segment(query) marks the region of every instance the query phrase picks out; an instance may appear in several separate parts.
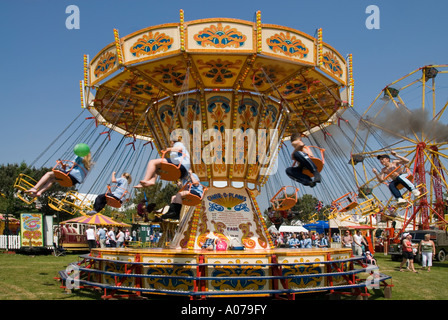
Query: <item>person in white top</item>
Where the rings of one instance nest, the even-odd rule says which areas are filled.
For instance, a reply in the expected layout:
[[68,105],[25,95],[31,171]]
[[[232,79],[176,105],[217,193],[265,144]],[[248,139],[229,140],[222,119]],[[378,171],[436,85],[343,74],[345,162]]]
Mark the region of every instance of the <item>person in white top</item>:
[[364,245],[366,244],[363,236],[362,235],[360,230],[358,230],[353,237],[353,253],[355,256],[359,256],[363,254],[362,246],[364,243]]
[[95,232],[93,228],[93,226],[89,226],[85,233],[86,233],[87,241],[89,246],[89,250],[96,247],[96,239]]
[[116,239],[115,234],[112,228],[107,234],[109,242],[109,247],[116,247]]
[[119,247],[123,247],[123,246],[125,239],[125,235],[121,228],[120,228],[117,235],[117,240],[116,245],[117,249]]
[[180,141],[180,137],[176,138],[171,136],[171,146],[163,151],[170,152],[170,158],[161,158],[150,160],[148,163],[144,178],[140,182],[138,185],[134,186],[134,188],[140,188],[152,186],[156,183],[157,172],[162,162],[168,163],[172,163],[176,165],[181,164],[180,167],[181,175],[180,179],[182,179],[187,175],[190,168],[190,156],[184,144]]

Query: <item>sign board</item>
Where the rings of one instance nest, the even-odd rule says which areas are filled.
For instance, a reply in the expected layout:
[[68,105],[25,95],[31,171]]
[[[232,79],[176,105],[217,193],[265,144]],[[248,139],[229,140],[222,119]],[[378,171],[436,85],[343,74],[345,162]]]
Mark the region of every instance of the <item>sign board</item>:
[[21,227],[20,231],[21,241],[21,247],[44,247],[43,219],[43,215],[36,213],[23,213],[20,215]]

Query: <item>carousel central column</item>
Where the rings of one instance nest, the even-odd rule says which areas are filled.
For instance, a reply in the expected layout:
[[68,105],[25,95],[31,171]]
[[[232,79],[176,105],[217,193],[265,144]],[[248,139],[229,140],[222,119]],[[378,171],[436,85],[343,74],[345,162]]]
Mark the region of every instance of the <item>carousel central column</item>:
[[[250,249],[268,249],[274,247],[256,200],[259,188],[267,179],[275,162],[282,135],[287,122],[281,114],[281,105],[272,105],[265,113],[260,102],[253,99],[245,99],[240,101],[211,92],[207,97],[207,112],[203,114],[206,121],[191,121],[187,127],[192,130],[178,129],[171,132],[176,136],[183,136],[182,140],[190,147],[193,171],[200,177],[202,183],[208,187],[199,206],[185,210],[176,234],[169,247],[174,248],[200,249],[207,238],[224,239],[229,246]],[[206,127],[208,122],[212,128]],[[230,116],[233,111],[236,115]],[[189,109],[186,105],[185,112]],[[233,99],[234,105],[230,104]]]

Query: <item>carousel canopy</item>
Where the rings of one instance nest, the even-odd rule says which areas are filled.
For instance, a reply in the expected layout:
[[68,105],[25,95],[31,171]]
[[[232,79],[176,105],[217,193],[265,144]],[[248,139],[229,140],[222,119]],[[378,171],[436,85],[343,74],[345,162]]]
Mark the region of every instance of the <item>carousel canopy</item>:
[[[281,140],[294,132],[306,133],[332,122],[337,111],[346,107],[350,102],[347,88],[352,85],[351,57],[348,62],[333,47],[322,41],[322,29],[317,30],[315,37],[287,27],[262,23],[259,11],[255,22],[226,18],[218,18],[184,21],[182,10],[179,22],[148,27],[123,37],[114,29],[115,41],[108,45],[91,59],[85,59],[85,70],[82,97],[87,97],[86,105],[98,122],[128,136],[153,141],[159,151],[169,146],[170,136],[175,129],[184,129],[190,137],[182,137],[192,156],[193,171],[198,174],[201,181],[238,181],[246,183],[261,184],[266,181],[267,173],[259,169],[267,163],[260,153],[251,161],[248,156],[257,154],[248,146],[278,147]],[[236,137],[227,134],[227,129],[248,134],[253,130],[257,143],[246,142],[241,145],[231,143]],[[278,135],[265,145],[260,141],[260,128],[265,130],[276,129]],[[221,138],[205,132],[210,129],[220,133]],[[218,143],[226,146],[208,150],[210,146]],[[209,152],[211,159],[205,160],[205,151]],[[195,134],[199,135],[199,143],[194,138]],[[234,152],[234,162],[229,152]]]
[[61,224],[70,223],[80,223],[96,225],[105,226],[114,226],[121,227],[125,226],[129,227],[130,225],[122,222],[118,222],[106,216],[99,213],[98,213],[91,216],[82,216],[74,218],[61,222]]

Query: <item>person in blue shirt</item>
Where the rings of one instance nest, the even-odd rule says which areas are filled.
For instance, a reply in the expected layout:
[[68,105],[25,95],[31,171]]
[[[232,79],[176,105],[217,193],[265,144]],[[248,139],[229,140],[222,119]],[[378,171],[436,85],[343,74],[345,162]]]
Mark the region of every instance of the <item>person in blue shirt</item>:
[[308,234],[304,234],[302,237],[302,241],[301,239],[300,242],[301,248],[312,248],[312,243],[311,239]]
[[317,247],[322,248],[328,248],[329,246],[327,238],[323,235],[325,234],[320,234],[319,237],[318,243]]
[[106,241],[107,237],[106,232],[104,229],[105,228],[99,228],[97,232],[97,235],[99,242],[101,248],[105,248],[106,246]]
[[88,212],[87,215],[92,215],[97,213],[101,211],[107,204],[107,200],[106,195],[112,197],[116,199],[122,203],[125,199],[124,198],[126,195],[128,186],[132,181],[131,175],[128,173],[123,173],[120,178],[116,179],[116,173],[115,171],[112,173],[111,182],[117,185],[116,186],[115,190],[111,193],[99,194],[96,198],[94,202],[94,210]]
[[[62,171],[68,174],[73,183],[73,185],[82,183],[85,179],[92,165],[91,156],[90,153],[83,157],[76,156],[73,161],[72,160],[73,164],[72,168],[66,168],[65,164],[62,165]],[[35,186],[25,191],[28,194],[32,197],[39,197],[53,185],[56,180],[55,175],[53,171],[49,171],[39,180]]]
[[293,233],[291,238],[287,241],[287,244],[289,248],[299,248],[300,246],[300,242],[298,238],[297,237],[296,233]]
[[[173,197],[171,202],[170,207],[167,213],[161,216],[161,219],[175,219],[173,220],[179,219],[182,206],[182,198],[189,194],[192,194],[202,198],[204,190],[204,188],[200,181],[198,176],[190,170],[189,170],[188,174],[178,183],[178,186],[181,187],[180,191]],[[183,186],[187,186],[185,185],[191,182],[191,188],[186,188],[183,191]]]
[[187,176],[191,166],[190,161],[190,156],[184,144],[180,141],[180,137],[176,139],[177,138],[172,137],[170,143],[171,141],[171,146],[163,151],[170,152],[170,158],[164,158],[154,159],[149,161],[146,170],[145,175],[138,185],[134,186],[134,188],[138,188],[149,187],[156,184],[157,172],[163,162],[171,163],[176,165],[181,164],[179,168],[181,172],[181,179]]

